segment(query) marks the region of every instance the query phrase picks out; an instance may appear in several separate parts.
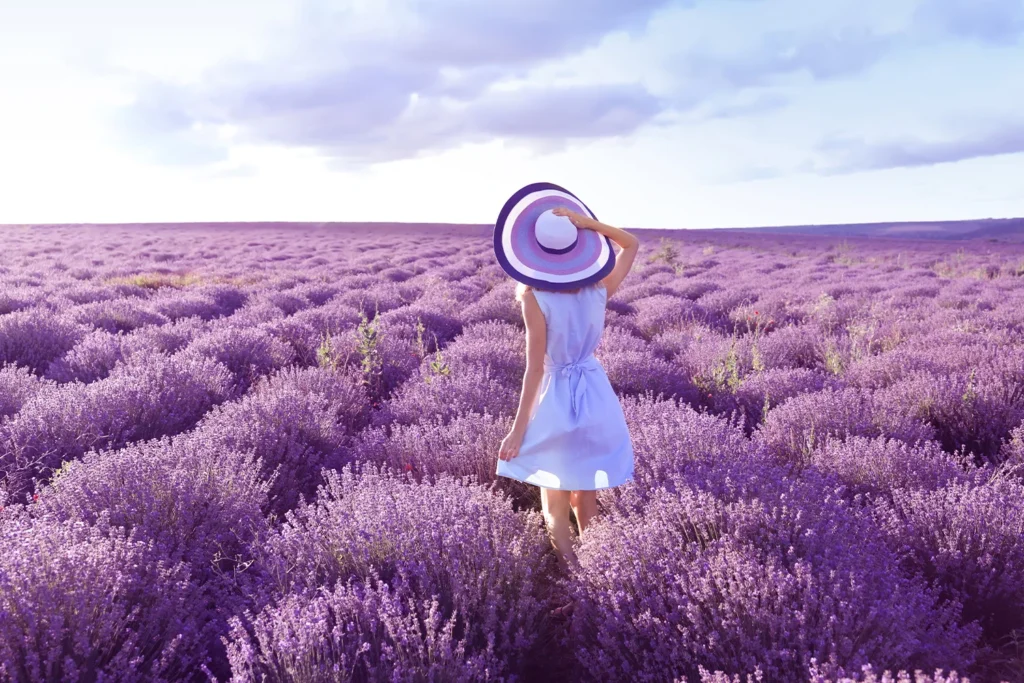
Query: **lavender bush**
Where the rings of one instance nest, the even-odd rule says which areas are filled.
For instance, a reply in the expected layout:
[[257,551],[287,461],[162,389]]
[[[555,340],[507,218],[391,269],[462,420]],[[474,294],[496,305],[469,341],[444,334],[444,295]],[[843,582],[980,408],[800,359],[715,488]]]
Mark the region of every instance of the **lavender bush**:
[[[147,309],[143,301],[129,299],[106,299],[78,306],[69,311],[69,318],[82,325],[89,325],[98,330],[102,330],[115,335],[119,332],[127,333],[148,326],[159,326],[165,324],[168,319]],[[109,296],[117,296],[112,292]]]
[[264,514],[269,484],[258,477],[260,469],[252,454],[224,450],[188,434],[171,440],[167,438],[130,445],[118,451],[90,453],[81,460],[70,462],[37,495],[37,502],[29,508],[33,515],[97,524],[102,518],[104,532],[117,528],[150,545],[152,559],[184,564],[197,593],[189,607],[208,652],[195,660],[191,674],[198,675],[203,662],[211,669],[226,673],[228,665],[219,638],[227,633],[227,619],[250,604],[246,595],[254,590],[247,569],[253,560],[253,549],[268,530]]
[[884,436],[912,443],[931,439],[936,435],[932,428],[901,409],[900,403],[887,401],[885,396],[857,388],[827,389],[820,392],[800,394],[789,399],[776,408],[769,411],[757,433],[758,437],[774,455],[780,458],[804,463],[817,446],[831,439],[841,439],[853,436],[877,437]]
[[479,414],[487,412],[493,415],[507,414],[513,411],[518,403],[518,396],[492,377],[487,367],[467,365],[457,372],[450,371],[444,360],[435,364],[427,363],[399,389],[394,398],[373,417],[375,425],[396,424],[410,424],[423,420],[438,419],[448,422],[459,415],[471,412]]
[[28,400],[44,388],[52,385],[52,383],[41,379],[27,368],[8,363],[0,367],[0,419],[16,414]]
[[488,414],[469,413],[457,416],[447,423],[438,418],[407,425],[394,424],[389,436],[385,427],[376,427],[363,431],[351,446],[352,458],[376,463],[399,472],[407,472],[417,479],[445,474],[460,477],[470,476],[480,483],[495,483],[519,505],[536,508],[540,501],[538,488],[508,478],[496,477],[493,454],[497,452],[502,439],[509,433],[513,422],[510,416],[495,416]]
[[623,410],[631,433],[635,456],[635,473],[633,483],[599,492],[599,500],[605,508],[625,512],[642,510],[650,504],[650,500],[662,487],[669,490],[684,489],[693,483],[726,499],[751,496],[762,486],[759,482],[779,476],[780,469],[765,459],[760,449],[746,438],[741,427],[735,423],[717,416],[698,412],[673,400],[661,400],[647,396],[623,398]]
[[184,565],[156,559],[152,545],[110,526],[104,512],[93,526],[78,521],[60,522],[52,518],[32,519],[7,513],[0,536],[0,679],[25,681],[90,680],[131,681],[180,681],[202,660],[204,646],[194,608],[200,601]]
[[61,317],[36,309],[29,309],[0,316],[0,364],[11,363],[27,367],[37,373],[44,372],[50,363],[74,347],[86,334],[86,329]]
[[471,324],[439,354],[435,353],[427,362],[442,360],[453,372],[458,373],[469,367],[473,367],[487,370],[487,374],[506,387],[508,391],[515,391],[521,388],[523,375],[526,366],[525,353],[525,336],[523,330],[507,323],[492,321]]
[[64,461],[78,458],[90,449],[117,448],[132,442],[176,434],[193,426],[210,407],[227,399],[231,394],[230,374],[224,366],[210,359],[158,355],[137,362],[120,365],[106,379],[86,385],[79,382],[42,389],[26,402],[14,417],[0,424],[0,475],[11,492],[24,493],[31,488],[31,477],[45,475]]
[[445,619],[436,599],[419,597],[414,589],[399,581],[394,588],[374,577],[360,582],[339,583],[332,589],[312,594],[288,594],[253,617],[247,631],[241,620],[235,619],[228,645],[232,671],[231,680],[236,682],[268,680],[295,682],[323,680],[340,681],[390,681],[422,677],[426,680],[473,681],[496,678],[492,671],[493,664],[484,657],[465,656],[465,643],[454,635],[458,622],[454,617]]
[[882,437],[871,438],[855,436],[844,440],[831,440],[812,452],[809,462],[820,471],[830,473],[847,486],[849,496],[890,496],[895,489],[934,490],[955,482],[982,481],[987,474],[964,462],[969,458],[964,454],[955,455],[945,452],[937,442],[928,441],[913,445],[899,440]]
[[514,513],[508,501],[480,486],[445,477],[422,483],[377,467],[350,467],[330,473],[315,503],[297,508],[263,546],[263,561],[280,593],[262,613],[235,620],[229,651],[237,680],[252,680],[264,675],[297,681],[321,663],[336,671],[338,680],[400,680],[427,672],[446,680],[478,680],[483,673],[499,679],[522,670],[527,656],[535,655],[546,604],[544,570],[551,558],[537,512]]
[[46,377],[61,383],[68,383],[76,380],[86,384],[108,377],[115,366],[125,358],[124,344],[126,337],[120,334],[114,334],[101,330],[96,330],[84,337],[76,346],[61,357],[50,363],[45,373]]
[[195,339],[181,353],[187,357],[207,358],[217,361],[229,369],[234,377],[234,391],[238,394],[244,393],[256,380],[290,364],[294,358],[292,349],[263,330],[259,329],[235,329],[229,328],[202,335]]
[[893,491],[890,499],[877,501],[876,515],[892,546],[909,571],[919,572],[941,591],[944,598],[962,603],[965,620],[981,622],[990,638],[996,639],[1024,626],[1024,486],[1020,482],[1001,479],[981,485],[955,481],[935,490],[917,489],[898,489]]
[[1016,376],[997,375],[988,367],[952,375],[939,376],[928,373],[919,373],[898,382],[886,390],[894,402],[906,407],[915,416],[933,426],[937,436],[948,450],[967,449],[976,455],[981,462],[996,461],[1002,445],[1014,427],[1024,419],[1024,363]]
[[911,662],[922,668],[938,666],[963,668],[971,665],[980,628],[958,625],[958,605],[942,605],[922,584],[901,574],[893,565],[890,552],[878,538],[878,529],[835,495],[813,484],[793,481],[757,498],[727,503],[695,488],[659,492],[642,515],[612,516],[583,536],[579,551],[582,569],[570,588],[578,602],[571,633],[579,661],[591,679],[661,681],[668,675],[696,676],[698,664],[740,676],[760,669],[768,680],[797,680],[806,675],[812,658],[852,667],[874,662],[889,666]]
[[285,370],[259,383],[250,393],[239,400],[216,406],[196,427],[193,434],[211,448],[252,452],[259,460],[260,477],[273,482],[269,492],[269,511],[280,514],[295,507],[302,497],[311,498],[321,481],[323,468],[336,468],[344,464],[345,447],[351,434],[362,426],[367,419],[365,390],[351,374],[337,374],[317,368]]
[[827,387],[835,388],[836,384],[827,376],[818,371],[800,368],[769,369],[746,376],[735,390],[735,400],[745,416],[748,425],[755,426],[762,422],[767,412],[794,396],[819,392]]

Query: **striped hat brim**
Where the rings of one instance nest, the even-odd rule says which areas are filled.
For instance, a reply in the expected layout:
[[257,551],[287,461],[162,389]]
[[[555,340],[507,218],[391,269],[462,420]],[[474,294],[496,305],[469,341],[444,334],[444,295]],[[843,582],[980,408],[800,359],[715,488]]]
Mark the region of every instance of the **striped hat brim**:
[[539,216],[553,209],[563,207],[597,220],[596,215],[578,198],[566,189],[552,183],[542,182],[528,185],[512,195],[502,208],[495,226],[493,236],[495,255],[503,270],[515,280],[544,289],[557,290],[573,289],[596,282],[608,275],[614,267],[615,255],[610,238],[590,229],[579,229],[575,241],[567,247],[560,249],[551,249],[544,246],[537,240],[536,227]]

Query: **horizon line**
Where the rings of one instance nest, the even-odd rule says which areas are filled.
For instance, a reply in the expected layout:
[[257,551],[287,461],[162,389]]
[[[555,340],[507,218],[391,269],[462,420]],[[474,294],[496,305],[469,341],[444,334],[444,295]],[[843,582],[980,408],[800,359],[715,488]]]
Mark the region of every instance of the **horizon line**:
[[[394,221],[317,221],[313,220],[297,221],[281,220],[259,221],[195,221],[88,222],[75,223],[65,222],[19,223],[0,223],[0,229],[13,228],[100,227],[163,226],[274,226],[302,225],[324,227],[331,226],[399,226],[486,228],[494,228],[494,223],[461,223],[430,221],[422,222]],[[624,229],[632,230],[673,231],[736,230],[753,230],[787,228],[904,226],[921,225],[946,225],[970,223],[1022,221],[1024,216],[938,220],[919,219],[915,220],[862,222],[854,223],[797,223],[744,226],[687,228],[659,228],[631,226]]]

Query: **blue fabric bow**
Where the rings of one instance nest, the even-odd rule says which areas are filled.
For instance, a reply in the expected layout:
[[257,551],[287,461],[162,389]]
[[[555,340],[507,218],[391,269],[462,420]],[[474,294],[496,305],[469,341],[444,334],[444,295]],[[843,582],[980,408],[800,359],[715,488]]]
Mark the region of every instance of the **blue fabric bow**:
[[[562,376],[570,379],[570,388],[571,406],[573,417],[577,417],[579,413],[579,406],[587,387],[584,371],[591,371],[600,369],[601,367],[595,356],[592,354],[579,361],[563,364],[545,363],[546,368],[557,371]],[[573,376],[577,377],[574,385]]]

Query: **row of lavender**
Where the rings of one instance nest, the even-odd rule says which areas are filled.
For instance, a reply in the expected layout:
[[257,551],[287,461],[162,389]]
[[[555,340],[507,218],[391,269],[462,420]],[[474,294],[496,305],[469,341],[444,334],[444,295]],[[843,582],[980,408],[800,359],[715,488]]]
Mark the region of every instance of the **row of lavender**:
[[[728,680],[708,672],[762,673],[764,680],[837,680],[871,662],[876,669],[952,668],[994,681],[1021,662],[1009,642],[1024,626],[1024,501],[1019,466],[1024,460],[1024,281],[1019,276],[1024,254],[921,244],[873,245],[810,239],[722,235],[674,244],[646,241],[640,267],[609,304],[608,329],[598,353],[622,399],[637,451],[637,483],[600,494],[605,516],[581,544],[582,573],[568,581],[557,578],[532,488],[493,477],[495,452],[511,421],[523,372],[523,332],[511,289],[480,237],[375,234],[372,239],[321,231],[167,231],[58,231],[15,234],[0,278],[0,452],[5,508],[0,514],[0,675],[17,680],[179,680],[209,675],[237,680],[422,680],[539,679],[544,671],[605,680]],[[567,628],[548,619],[545,608],[570,594],[579,606]]]

